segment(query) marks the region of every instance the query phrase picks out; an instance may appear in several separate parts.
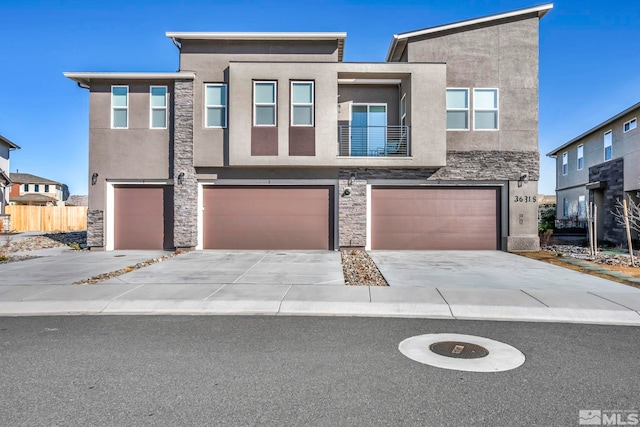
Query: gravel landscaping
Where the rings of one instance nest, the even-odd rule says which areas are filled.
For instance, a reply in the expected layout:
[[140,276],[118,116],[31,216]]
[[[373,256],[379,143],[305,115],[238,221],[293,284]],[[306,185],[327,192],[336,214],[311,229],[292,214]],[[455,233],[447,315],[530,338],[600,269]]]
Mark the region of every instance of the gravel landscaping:
[[31,259],[40,257],[26,254],[18,255],[11,255],[20,252],[26,252],[68,246],[70,250],[81,250],[86,249],[86,232],[53,233],[22,238],[20,233],[6,234],[2,234],[4,243],[0,244],[0,264],[3,264]]
[[341,251],[342,262],[345,284],[352,286],[388,286],[388,284],[367,252],[363,250],[346,249]]
[[[552,252],[562,256],[590,261],[594,263],[613,266],[617,266],[632,267],[631,258],[628,253],[624,253],[610,250],[600,250],[596,256],[590,256],[588,248],[574,245],[552,245],[543,248],[544,251]],[[634,252],[634,256],[636,263],[636,268],[640,268],[640,263],[638,259],[640,256],[640,252]]]

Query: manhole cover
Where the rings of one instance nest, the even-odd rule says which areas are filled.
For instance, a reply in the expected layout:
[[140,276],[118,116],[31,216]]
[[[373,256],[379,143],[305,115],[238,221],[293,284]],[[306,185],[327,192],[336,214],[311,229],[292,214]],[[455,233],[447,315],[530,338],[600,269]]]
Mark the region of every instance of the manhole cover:
[[487,356],[490,352],[485,348],[475,344],[465,342],[453,341],[442,341],[430,345],[429,349],[433,352],[442,356],[464,359],[475,359]]

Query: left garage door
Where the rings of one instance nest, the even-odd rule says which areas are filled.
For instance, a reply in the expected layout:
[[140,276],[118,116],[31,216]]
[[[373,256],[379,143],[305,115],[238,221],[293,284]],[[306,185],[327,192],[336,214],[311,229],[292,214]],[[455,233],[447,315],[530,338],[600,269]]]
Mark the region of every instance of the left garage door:
[[332,187],[322,186],[211,186],[204,189],[203,238],[203,248],[208,249],[332,249]]
[[169,249],[173,247],[173,188],[165,186],[143,187],[115,187],[114,192],[114,249]]

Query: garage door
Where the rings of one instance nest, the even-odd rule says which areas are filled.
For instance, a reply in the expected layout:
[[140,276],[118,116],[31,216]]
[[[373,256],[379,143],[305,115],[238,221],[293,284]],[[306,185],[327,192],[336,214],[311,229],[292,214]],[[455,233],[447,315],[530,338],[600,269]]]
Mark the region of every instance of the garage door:
[[303,186],[214,186],[204,188],[203,243],[204,249],[332,249],[332,217],[333,203],[331,187]]
[[474,250],[487,249],[494,250],[499,248],[499,232],[500,228],[499,207],[499,188],[439,188],[373,187],[371,213],[372,249],[429,249],[442,250],[465,249]]
[[118,187],[114,188],[114,249],[168,249],[173,247],[173,189],[169,187]]

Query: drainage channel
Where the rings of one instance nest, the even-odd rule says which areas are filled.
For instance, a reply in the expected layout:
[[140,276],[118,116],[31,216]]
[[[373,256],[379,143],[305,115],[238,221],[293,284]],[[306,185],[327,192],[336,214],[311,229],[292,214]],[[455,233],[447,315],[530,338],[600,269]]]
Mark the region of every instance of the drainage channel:
[[426,334],[405,339],[399,345],[399,351],[412,360],[435,367],[447,369],[474,372],[499,372],[514,369],[522,365],[526,359],[523,353],[508,344],[482,337],[459,334]]

